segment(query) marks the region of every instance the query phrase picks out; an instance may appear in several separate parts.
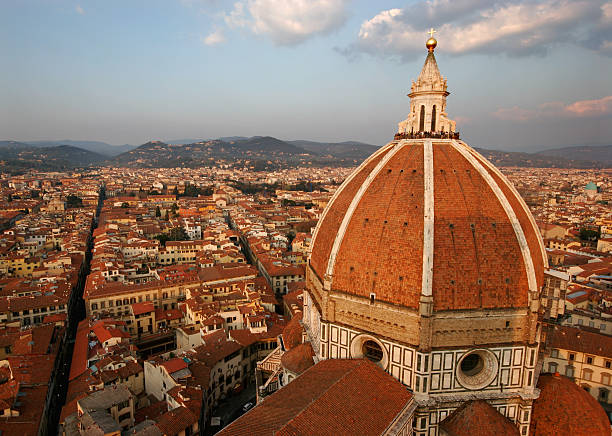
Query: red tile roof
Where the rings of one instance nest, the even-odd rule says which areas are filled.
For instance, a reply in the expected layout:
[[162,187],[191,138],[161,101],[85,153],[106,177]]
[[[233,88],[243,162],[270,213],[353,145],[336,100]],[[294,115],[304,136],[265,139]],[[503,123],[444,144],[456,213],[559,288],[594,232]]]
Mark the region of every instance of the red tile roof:
[[501,414],[484,400],[475,400],[465,402],[457,409],[449,415],[440,423],[439,427],[448,433],[448,436],[519,436],[519,431],[517,426]]
[[167,370],[169,374],[171,374],[180,370],[187,368],[188,366],[187,362],[181,358],[174,358],[167,361],[161,363],[161,367],[162,366]]
[[547,334],[547,346],[551,348],[570,350],[610,358],[612,358],[612,337],[605,335],[588,331],[578,328],[566,326],[554,325],[549,330]]
[[293,373],[299,375],[314,365],[313,357],[315,353],[309,341],[298,345],[290,350],[284,353],[281,358],[281,363],[284,368]]
[[134,315],[140,315],[146,313],[155,312],[155,307],[153,303],[147,302],[141,302],[137,303],[131,304]]
[[[519,239],[502,203],[485,178],[493,179],[512,209],[523,231],[535,272],[535,290],[542,286],[545,254],[541,248],[539,230],[533,225],[523,200],[512,190],[508,182],[488,167],[484,159],[460,141],[460,146],[485,168],[483,173],[447,141],[433,141],[433,201],[434,205],[433,272],[433,304],[436,311],[478,308],[511,308],[526,307],[528,300],[528,276]],[[367,298],[374,292],[378,300],[418,310],[422,286],[424,231],[424,210],[425,192],[423,143],[417,140],[408,142],[393,156],[393,143],[362,165],[341,187],[326,209],[313,238],[310,265],[321,281],[325,277],[334,241],[341,231],[340,227],[358,190],[384,156],[392,156],[371,181],[346,224],[330,275],[332,290]]]
[[283,338],[283,343],[286,350],[289,350],[302,343],[303,329],[301,324],[302,316],[302,312],[298,312],[290,321],[284,329],[282,334]]
[[265,399],[262,403],[218,433],[219,436],[236,436],[240,435],[261,436],[275,435],[284,436],[312,435],[315,428],[318,436],[342,436],[347,435],[373,436],[382,434],[404,408],[412,398],[412,394],[399,382],[370,361],[362,359],[329,359],[318,363],[289,384]]
[[599,403],[587,392],[567,377],[556,374],[554,375],[540,375],[537,386],[541,391],[539,398],[534,402],[530,429],[530,436],[555,436],[560,435],[583,436],[610,436],[610,423],[605,412]]

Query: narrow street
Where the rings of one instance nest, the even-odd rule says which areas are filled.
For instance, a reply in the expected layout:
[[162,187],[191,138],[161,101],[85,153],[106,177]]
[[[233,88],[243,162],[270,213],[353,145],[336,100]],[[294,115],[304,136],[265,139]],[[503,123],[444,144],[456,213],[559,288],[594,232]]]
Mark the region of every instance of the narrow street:
[[104,186],[100,191],[100,195],[95,218],[92,224],[91,230],[84,262],[81,268],[78,282],[70,298],[68,308],[68,317],[67,324],[62,346],[58,353],[57,362],[57,370],[53,378],[50,383],[50,391],[48,395],[47,416],[47,420],[46,435],[56,435],[58,432],[58,428],[61,411],[66,399],[69,380],[69,376],[75,337],[78,324],[84,318],[85,314],[84,303],[82,298],[85,286],[87,276],[90,271],[90,263],[92,255],[93,241],[93,232],[98,224],[98,220],[105,195]]
[[210,427],[206,429],[206,435],[211,436],[244,414],[243,407],[246,404],[250,402],[254,406],[256,402],[255,384],[250,384],[241,392],[220,402],[214,410],[213,409],[212,417],[219,417],[221,420],[221,426]]

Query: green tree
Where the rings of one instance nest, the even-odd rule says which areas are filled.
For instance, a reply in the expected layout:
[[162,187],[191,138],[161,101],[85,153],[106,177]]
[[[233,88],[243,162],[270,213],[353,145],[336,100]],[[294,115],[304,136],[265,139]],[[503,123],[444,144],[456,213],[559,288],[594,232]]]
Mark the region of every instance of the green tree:
[[595,230],[585,229],[587,228],[583,228],[581,229],[580,230],[580,239],[584,241],[593,241],[597,240],[600,236],[599,232]]
[[68,195],[66,199],[67,207],[70,208],[75,208],[82,207],[83,205],[82,200],[80,197],[73,195]]
[[129,204],[127,202],[123,202],[121,205],[121,208],[129,208]]
[[157,217],[161,217],[161,211],[159,207],[160,206],[156,206],[155,215]]

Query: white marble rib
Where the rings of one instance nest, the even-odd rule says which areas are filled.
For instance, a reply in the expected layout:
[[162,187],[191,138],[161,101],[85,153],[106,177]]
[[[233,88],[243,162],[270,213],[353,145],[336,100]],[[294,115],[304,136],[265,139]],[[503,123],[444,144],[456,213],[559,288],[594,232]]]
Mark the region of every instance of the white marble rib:
[[451,141],[452,146],[466,158],[485,180],[491,188],[500,202],[510,221],[515,232],[521,251],[527,274],[529,290],[537,291],[537,284],[533,262],[531,258],[530,251],[522,228],[508,200],[501,189],[490,174],[486,170],[482,164],[470,152],[467,146],[460,144],[455,140]]
[[332,276],[336,258],[346,230],[356,208],[364,194],[372,182],[392,157],[405,145],[406,141],[400,141],[385,155],[368,176],[358,190],[347,210],[334,240],[326,271],[326,276]]

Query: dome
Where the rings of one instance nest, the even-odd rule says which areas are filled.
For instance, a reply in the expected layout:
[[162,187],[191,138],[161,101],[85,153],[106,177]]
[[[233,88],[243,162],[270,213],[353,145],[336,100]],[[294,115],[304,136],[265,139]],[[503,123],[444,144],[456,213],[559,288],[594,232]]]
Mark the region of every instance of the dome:
[[286,350],[290,350],[302,343],[303,329],[302,325],[300,323],[302,319],[302,312],[297,312],[294,316],[286,326],[283,330],[282,334],[284,346]]
[[371,299],[418,310],[421,295],[433,297],[433,311],[528,307],[529,291],[541,289],[547,258],[537,226],[524,201],[500,171],[462,140],[433,138],[429,139],[406,139],[394,140],[377,151],[355,170],[333,196],[318,223],[312,241],[309,273],[322,283],[325,290]]
[[537,385],[541,392],[539,398],[534,402],[531,422],[530,435],[535,436],[564,435],[581,436],[610,436],[610,424],[606,414],[602,407],[590,394],[566,377],[556,374],[554,375],[541,375]]
[[596,191],[598,189],[596,184],[592,182],[590,182],[585,186],[585,190],[594,190]]

